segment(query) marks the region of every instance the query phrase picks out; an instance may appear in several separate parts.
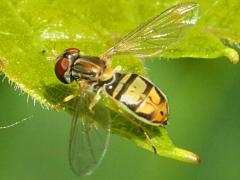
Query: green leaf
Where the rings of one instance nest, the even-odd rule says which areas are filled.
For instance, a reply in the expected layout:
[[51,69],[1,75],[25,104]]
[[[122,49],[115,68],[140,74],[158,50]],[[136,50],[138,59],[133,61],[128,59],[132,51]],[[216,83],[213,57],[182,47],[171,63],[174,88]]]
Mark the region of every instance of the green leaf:
[[[57,55],[63,52],[66,48],[73,47],[79,47],[82,53],[90,55],[98,55],[106,50],[127,33],[145,20],[177,3],[173,0],[149,0],[148,2],[135,0],[130,1],[120,0],[93,1],[79,0],[73,0],[69,1],[63,0],[54,1],[44,0],[40,2],[36,0],[27,1],[19,0],[2,0],[0,4],[0,9],[2,13],[0,17],[0,38],[1,42],[0,51],[0,68],[7,77],[24,91],[44,105],[48,107],[52,107],[68,95],[78,91],[78,88],[76,84],[68,86],[60,83],[55,76],[54,69],[54,65]],[[233,63],[238,63],[239,57],[237,52],[240,39],[238,18],[240,14],[238,10],[240,5],[237,0],[207,1],[199,0],[201,16],[199,22],[186,37],[178,44],[170,48],[164,53],[158,56],[166,59],[186,57],[201,58],[210,59],[225,56]],[[169,138],[165,129],[143,125],[149,134],[157,148],[159,155],[187,162],[195,163],[199,162],[198,156],[185,150],[177,148]],[[132,117],[128,117],[128,113],[121,113],[117,111],[109,105],[113,116],[117,116],[113,121],[113,133],[126,137],[134,142],[141,147],[152,151],[152,148],[145,139],[142,132],[128,119],[135,119]],[[118,65],[122,66],[124,72],[133,72],[146,75],[141,60],[128,56],[120,56],[113,59],[113,67]],[[66,111],[72,111],[74,104],[70,102],[64,105]]]

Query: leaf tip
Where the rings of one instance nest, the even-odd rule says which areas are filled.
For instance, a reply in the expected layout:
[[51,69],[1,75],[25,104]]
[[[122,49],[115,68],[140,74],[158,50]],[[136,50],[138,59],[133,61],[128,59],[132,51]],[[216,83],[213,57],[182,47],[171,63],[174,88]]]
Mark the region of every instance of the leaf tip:
[[230,48],[226,48],[225,50],[224,48],[224,56],[225,56],[229,59],[232,64],[237,64],[239,61],[239,56],[238,52],[234,49]]
[[192,152],[179,148],[175,147],[177,148],[174,148],[175,154],[175,159],[185,162],[195,164],[199,164],[201,161],[200,157],[196,154]]

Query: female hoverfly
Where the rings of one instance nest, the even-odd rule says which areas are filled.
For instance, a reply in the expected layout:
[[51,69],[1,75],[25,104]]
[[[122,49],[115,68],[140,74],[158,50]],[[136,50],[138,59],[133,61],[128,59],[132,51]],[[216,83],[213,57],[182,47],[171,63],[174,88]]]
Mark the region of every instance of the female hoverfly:
[[[78,101],[74,117],[72,121],[72,126],[70,135],[69,158],[72,169],[77,175],[88,175],[92,173],[100,163],[106,151],[109,141],[110,135],[110,131],[103,133],[97,128],[97,124],[98,119],[105,119],[107,129],[110,129],[111,123],[111,118],[107,108],[103,108],[96,103],[100,99],[100,95],[103,93],[111,98],[142,122],[155,126],[163,126],[167,123],[169,110],[167,99],[163,92],[147,79],[137,74],[124,74],[118,73],[111,68],[110,63],[112,56],[125,53],[130,53],[139,57],[149,57],[161,53],[167,48],[177,42],[189,28],[195,24],[198,19],[198,9],[199,5],[195,3],[187,2],[172,7],[145,22],[131,32],[111,48],[98,57],[92,56],[82,56],[77,48],[69,48],[61,55],[57,59],[55,67],[55,72],[58,79],[65,84],[69,84],[75,81],[79,84],[80,91],[78,95]],[[141,126],[138,126],[144,134],[147,140],[152,145],[154,153],[157,153],[155,147],[147,133]],[[77,95],[69,95],[60,104],[73,99]],[[94,97],[88,94],[95,93]]]

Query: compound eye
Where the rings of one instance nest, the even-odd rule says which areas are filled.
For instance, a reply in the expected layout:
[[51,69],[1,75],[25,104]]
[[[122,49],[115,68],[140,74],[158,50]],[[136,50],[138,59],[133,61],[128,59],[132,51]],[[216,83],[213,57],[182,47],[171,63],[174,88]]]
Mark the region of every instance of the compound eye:
[[55,67],[55,73],[58,79],[62,82],[66,84],[68,84],[72,82],[68,77],[66,80],[66,72],[69,73],[67,72],[69,69],[70,63],[68,59],[63,57],[60,57],[58,61],[56,62]]
[[77,48],[69,48],[65,50],[65,52],[69,52],[71,54],[75,53],[79,53],[81,51]]
[[65,50],[65,54],[66,53],[75,57],[75,58],[79,57],[80,50],[76,48],[69,48]]

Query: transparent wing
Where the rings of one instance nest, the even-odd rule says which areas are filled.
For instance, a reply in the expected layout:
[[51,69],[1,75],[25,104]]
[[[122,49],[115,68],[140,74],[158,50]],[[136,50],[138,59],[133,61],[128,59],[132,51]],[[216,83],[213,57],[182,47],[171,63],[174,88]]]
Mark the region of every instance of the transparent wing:
[[188,2],[179,4],[170,8],[156,16],[150,19],[131,32],[126,36],[119,42],[114,46],[101,55],[101,58],[105,60],[116,54],[120,54],[129,53],[133,54],[137,56],[144,57],[152,56],[161,52],[171,45],[177,42],[184,34],[188,29],[196,23],[199,18],[198,13],[198,9],[199,5],[195,3]]
[[[70,164],[72,169],[75,174],[82,176],[86,175],[90,175],[98,166],[101,162],[106,152],[109,143],[110,137],[110,127],[111,123],[110,114],[107,109],[98,104],[94,107],[93,112],[89,111],[88,106],[93,97],[92,95],[82,93],[78,99],[76,111],[72,121],[71,131],[70,133],[69,156]],[[108,130],[99,129],[97,122],[98,120],[102,122],[105,129]]]

